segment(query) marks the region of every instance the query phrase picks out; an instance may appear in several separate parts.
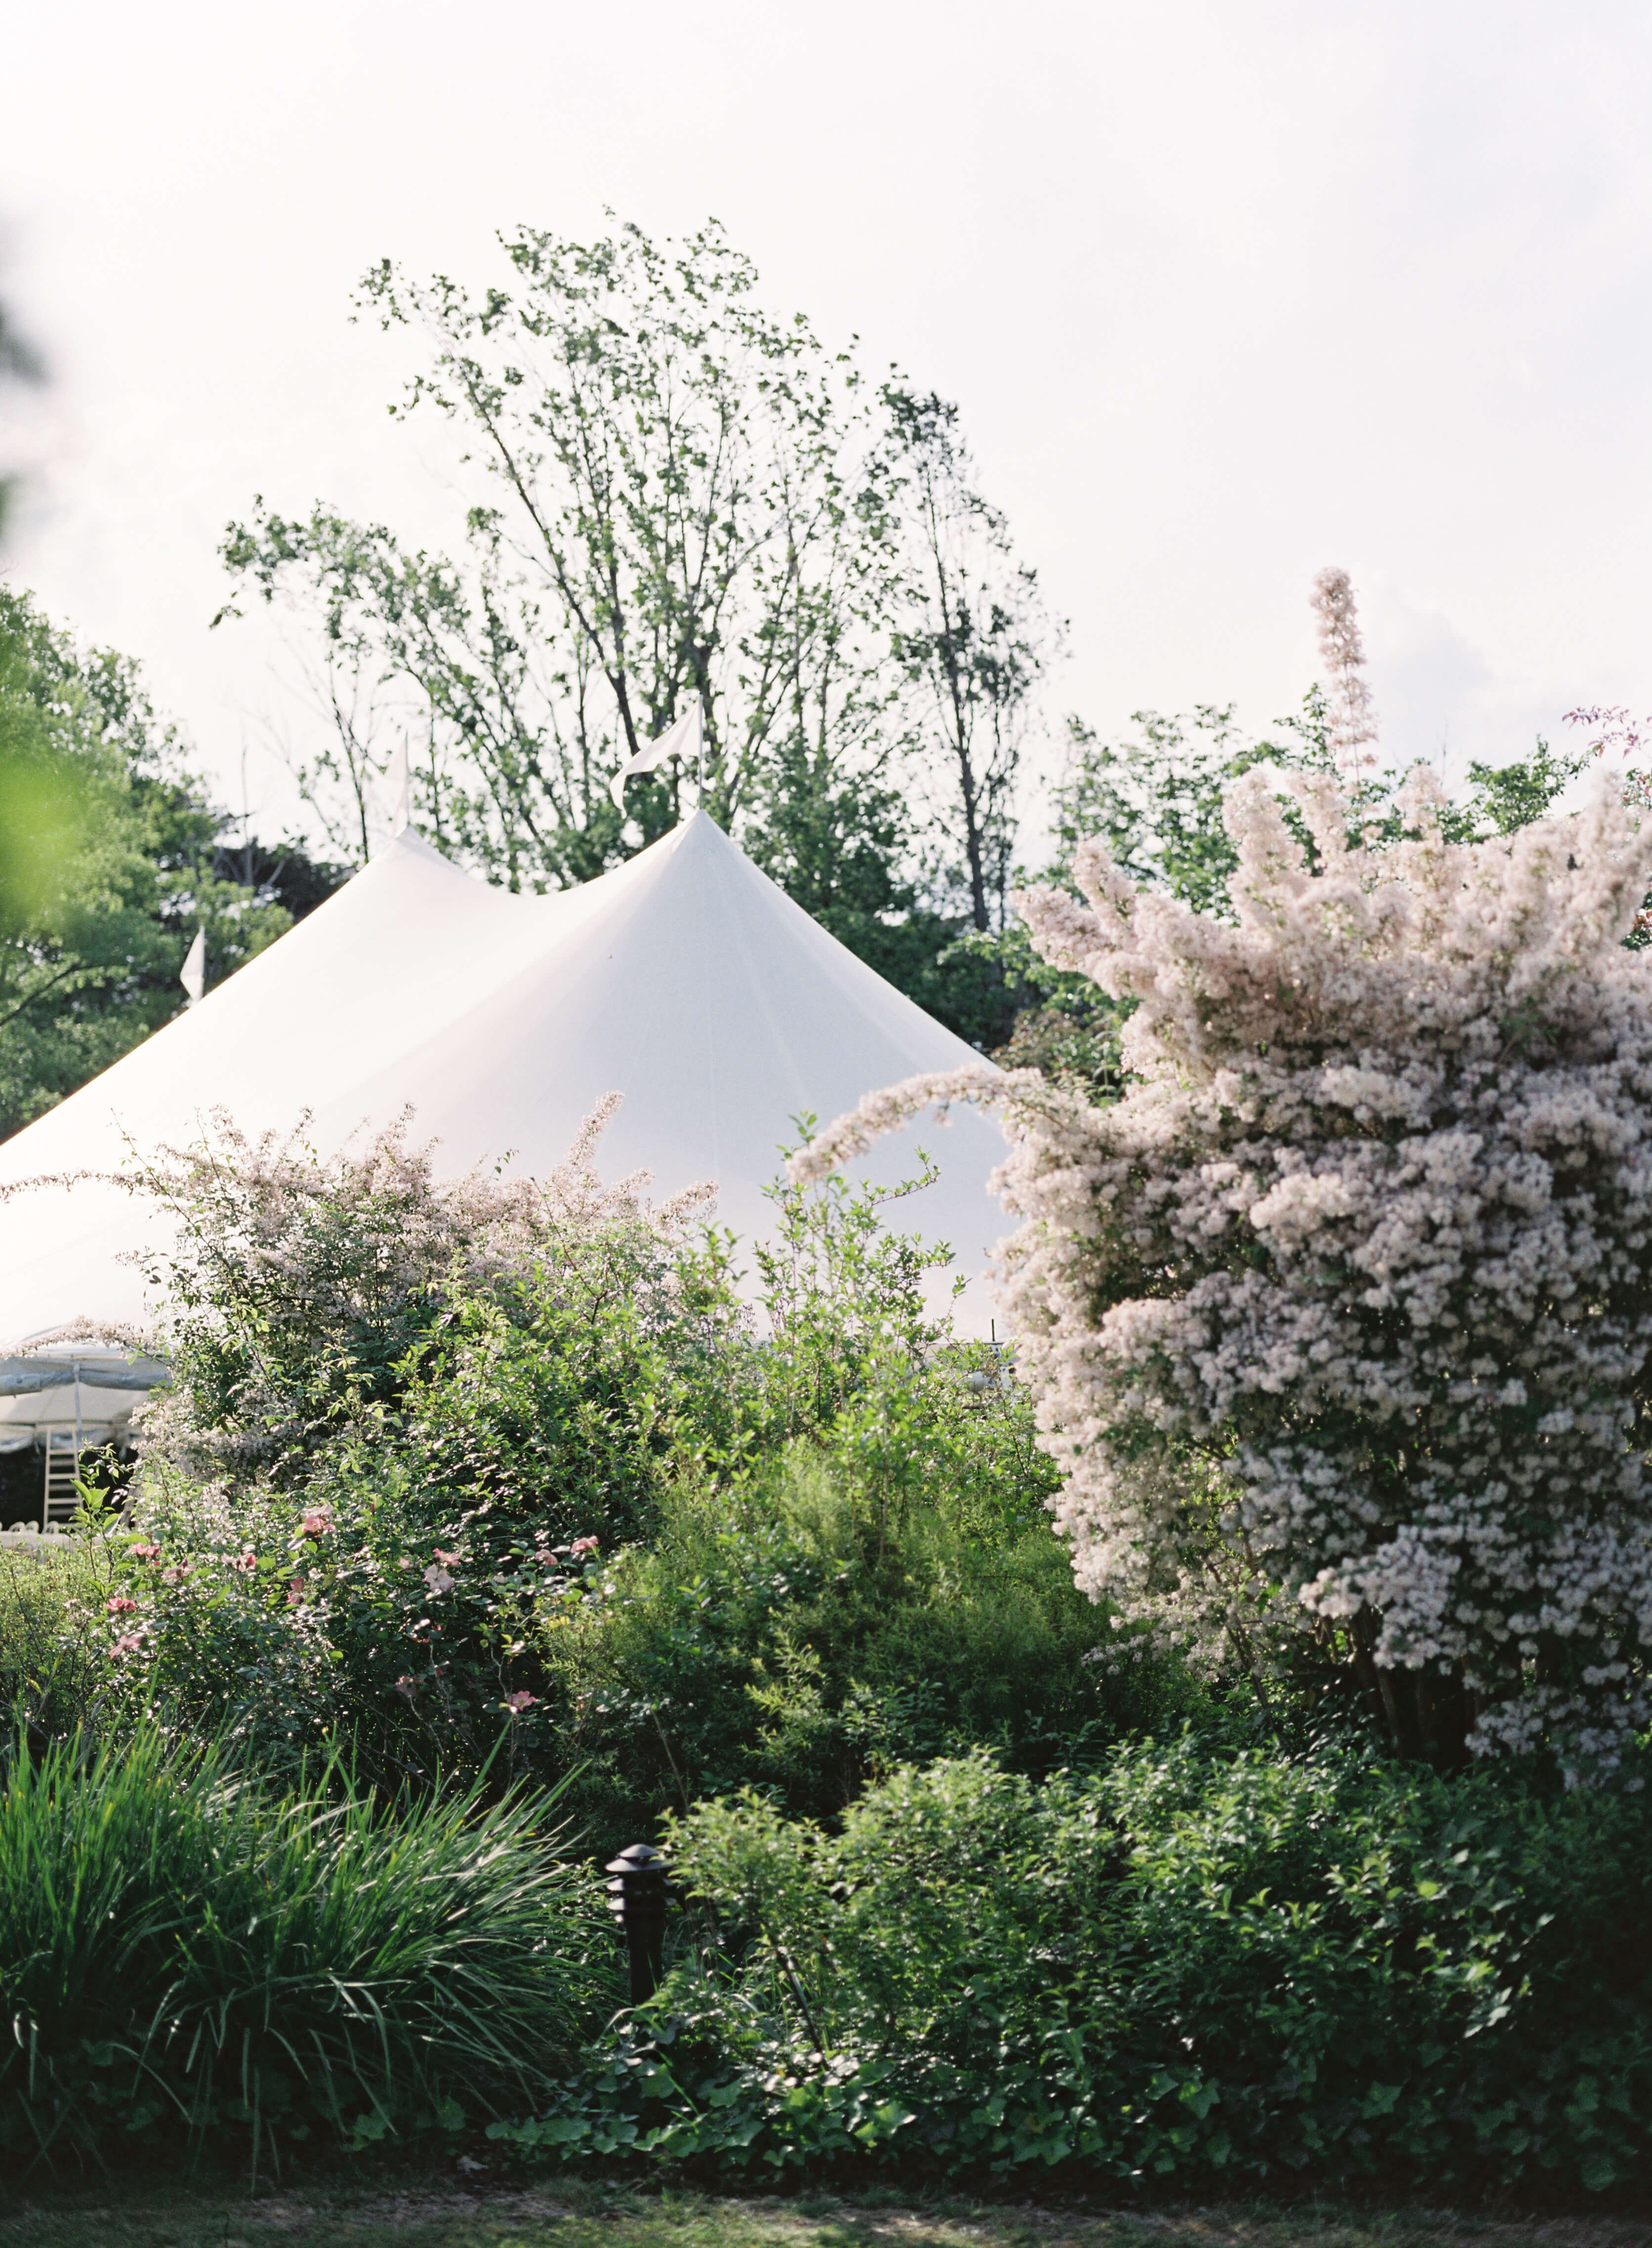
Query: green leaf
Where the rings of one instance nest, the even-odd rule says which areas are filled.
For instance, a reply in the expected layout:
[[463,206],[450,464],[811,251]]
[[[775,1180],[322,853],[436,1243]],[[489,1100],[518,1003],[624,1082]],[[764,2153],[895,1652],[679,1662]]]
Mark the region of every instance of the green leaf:
[[1592,2150],[1585,2155],[1580,2164],[1579,2173],[1582,2184],[1590,2191],[1602,2191],[1616,2182],[1619,2174],[1616,2166],[1609,2155],[1600,2150]]

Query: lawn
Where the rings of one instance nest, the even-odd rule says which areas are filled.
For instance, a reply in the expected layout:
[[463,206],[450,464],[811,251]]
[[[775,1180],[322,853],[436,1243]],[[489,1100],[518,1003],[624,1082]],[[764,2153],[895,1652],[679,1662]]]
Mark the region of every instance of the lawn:
[[555,2193],[450,2191],[425,2185],[398,2191],[277,2191],[255,2197],[150,2189],[51,2194],[0,2203],[0,2248],[275,2248],[291,2241],[311,2248],[1645,2248],[1645,2220],[1606,2217],[1508,2221],[1425,2210],[1356,2212],[1324,2199],[1284,2210],[1251,2203],[1143,2214],[1110,2211],[1098,2205],[983,2204],[959,2198],[916,2204],[884,2196],[722,2199],[681,2192],[645,2198],[592,2187],[559,2189]]

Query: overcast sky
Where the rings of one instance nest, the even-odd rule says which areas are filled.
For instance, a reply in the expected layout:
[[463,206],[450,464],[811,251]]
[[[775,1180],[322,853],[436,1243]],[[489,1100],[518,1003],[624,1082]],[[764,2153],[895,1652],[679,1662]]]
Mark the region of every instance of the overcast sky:
[[51,363],[54,387],[23,435],[38,464],[6,562],[63,619],[141,657],[236,810],[245,742],[253,808],[271,831],[291,811],[268,729],[291,727],[257,633],[206,627],[223,594],[215,543],[256,491],[288,511],[319,497],[429,537],[446,512],[436,462],[383,413],[398,378],[381,338],[346,319],[353,281],[380,256],[480,279],[495,271],[494,230],[524,223],[578,236],[600,229],[605,205],[661,234],[716,216],[762,271],[764,298],[960,401],[985,480],[1073,629],[1055,702],[1113,730],[1135,708],[1234,699],[1258,727],[1297,702],[1315,669],[1308,580],[1327,561],[1354,573],[1390,754],[1511,758],[1579,700],[1652,707],[1648,511],[1652,492],[1652,10],[1553,0],[1085,1],[1083,5],[842,0],[833,9],[607,0],[606,5],[285,0],[278,10],[94,2],[10,12],[0,175],[6,295]]

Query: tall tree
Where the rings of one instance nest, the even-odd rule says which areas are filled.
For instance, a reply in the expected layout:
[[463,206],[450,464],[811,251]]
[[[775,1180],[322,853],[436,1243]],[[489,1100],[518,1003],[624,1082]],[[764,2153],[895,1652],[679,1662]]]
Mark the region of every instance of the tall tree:
[[[17,327],[6,305],[0,301],[0,391],[16,383],[38,381],[43,374],[39,359]],[[14,490],[15,477],[9,467],[0,466],[0,531],[3,530]]]
[[1036,689],[1059,638],[1032,569],[1016,559],[1005,517],[982,496],[954,403],[890,383],[881,393],[888,419],[884,443],[885,504],[897,520],[903,565],[894,649],[912,691],[908,716],[919,745],[935,751],[921,764],[938,782],[930,796],[934,815],[961,868],[970,922],[981,933],[1002,926],[1015,839],[1014,794],[1026,741],[1037,713]]
[[27,595],[0,585],[0,1135],[19,1127],[115,1059],[183,1005],[178,972],[195,930],[205,929],[209,979],[215,984],[281,932],[291,918],[268,890],[228,880],[214,863],[225,822],[186,771],[176,731],[156,716],[134,663],[110,651],[86,652],[41,613]]
[[362,302],[390,328],[415,327],[435,347],[399,410],[439,412],[454,422],[477,479],[456,555],[407,554],[386,529],[353,525],[323,507],[302,522],[259,510],[227,534],[223,557],[243,589],[292,603],[320,625],[323,682],[338,738],[312,778],[336,785],[362,828],[367,783],[396,740],[410,738],[422,812],[444,841],[514,886],[577,881],[626,853],[633,829],[647,842],[675,821],[689,777],[676,770],[630,784],[622,819],[607,792],[614,769],[695,702],[703,716],[708,806],[726,826],[781,833],[789,798],[883,785],[901,737],[888,717],[901,688],[886,659],[893,569],[870,401],[849,359],[825,352],[804,319],[777,320],[757,305],[753,270],[711,225],[672,250],[628,226],[590,245],[526,231],[504,243],[514,283],[474,297],[444,277],[416,281],[386,261],[366,278]]

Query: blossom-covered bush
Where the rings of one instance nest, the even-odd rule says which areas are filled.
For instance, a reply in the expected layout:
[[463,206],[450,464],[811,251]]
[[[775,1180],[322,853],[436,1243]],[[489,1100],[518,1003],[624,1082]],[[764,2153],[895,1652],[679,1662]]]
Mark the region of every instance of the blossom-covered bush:
[[111,1678],[173,1724],[226,1730],[276,1768],[296,1765],[329,1737],[349,1737],[374,1774],[401,1779],[476,1766],[532,1722],[540,1697],[523,1662],[538,1612],[603,1552],[644,1529],[672,1459],[676,1415],[696,1360],[740,1312],[693,1244],[705,1196],[651,1210],[638,1178],[605,1186],[591,1165],[601,1110],[562,1169],[543,1182],[476,1176],[443,1182],[400,1130],[329,1163],[290,1143],[248,1143],[230,1130],[148,1175],[177,1218],[176,1243],[155,1275],[167,1287],[167,1327],[154,1342],[173,1364],[176,1386],[148,1411],[122,1528],[125,1557],[108,1618]]
[[1625,1731],[1642,1719],[1652,1626],[1652,1494],[1644,1458],[1652,1379],[1652,970],[1625,942],[1652,878],[1652,825],[1604,792],[1587,809],[1475,844],[1446,840],[1438,782],[1419,769],[1402,795],[1402,838],[1379,848],[1360,837],[1333,776],[1291,775],[1299,826],[1257,771],[1230,792],[1225,816],[1238,854],[1227,922],[1137,888],[1093,842],[1074,861],[1082,898],[1045,889],[1020,901],[1038,949],[1133,1006],[1122,1051],[1134,1082],[1117,1104],[1097,1107],[1027,1072],[923,1078],[867,1100],[798,1162],[812,1176],[927,1107],[964,1098],[1001,1107],[1011,1143],[1004,1198],[1025,1223],[1005,1247],[1007,1302],[1046,1444],[1066,1476],[1056,1512],[1086,1589],[1254,1651],[1258,1633],[1290,1621],[1354,1670],[1402,1746],[1443,1757],[1553,1742],[1572,1777],[1612,1766]]
[[166,1305],[162,1333],[147,1339],[174,1365],[176,1384],[144,1417],[143,1455],[242,1486],[254,1477],[298,1488],[340,1436],[380,1435],[456,1338],[462,1306],[490,1307],[511,1324],[524,1289],[534,1298],[529,1320],[556,1312],[593,1326],[619,1305],[638,1340],[691,1332],[697,1304],[685,1298],[684,1244],[712,1207],[709,1184],[652,1209],[643,1173],[607,1185],[593,1167],[597,1143],[620,1101],[610,1094],[588,1118],[566,1162],[544,1180],[478,1171],[452,1181],[435,1176],[431,1149],[411,1143],[405,1121],[335,1160],[322,1162],[297,1134],[250,1141],[223,1116],[212,1137],[133,1174],[133,1184],[161,1203],[175,1224],[168,1246],[151,1259],[150,1281]]

